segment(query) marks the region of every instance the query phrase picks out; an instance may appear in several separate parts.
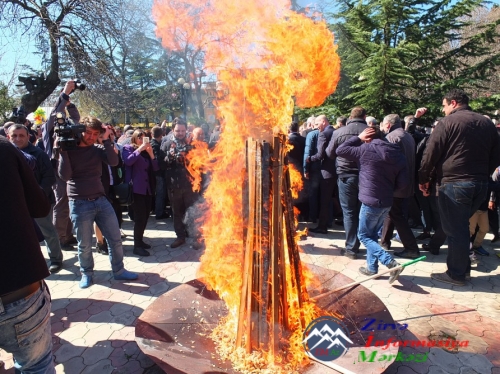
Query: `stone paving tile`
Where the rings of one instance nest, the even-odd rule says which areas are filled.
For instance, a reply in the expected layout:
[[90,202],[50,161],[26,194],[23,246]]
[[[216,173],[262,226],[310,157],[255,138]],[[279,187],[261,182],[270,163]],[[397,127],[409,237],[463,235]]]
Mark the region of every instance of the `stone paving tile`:
[[64,363],[56,365],[56,373],[59,374],[70,374],[68,373],[75,374],[80,374],[87,368],[83,361],[83,357],[75,357]]
[[107,341],[103,341],[88,348],[87,347],[81,356],[84,360],[84,364],[90,366],[95,364],[100,361],[108,358],[114,349],[111,345],[111,342]]
[[[157,222],[151,218],[146,233],[146,241],[152,245],[151,256],[143,259],[132,255],[132,223],[126,218],[123,227],[128,236],[124,243],[126,268],[139,272],[139,280],[131,282],[114,281],[108,258],[94,253],[95,265],[94,286],[84,290],[78,288],[80,276],[75,251],[65,252],[65,268],[59,273],[46,279],[52,292],[52,311],[53,347],[57,373],[77,374],[116,373],[158,374],[152,361],[142,353],[135,342],[135,324],[139,316],[158,296],[182,283],[195,278],[202,252],[191,249],[191,242],[173,250],[168,245],[175,239],[171,220]],[[388,367],[385,373],[404,374],[425,373],[500,374],[500,270],[497,263],[485,262],[472,271],[472,281],[465,287],[455,287],[430,280],[430,272],[443,272],[446,268],[446,248],[440,256],[429,255],[426,261],[415,264],[405,269],[398,282],[391,287],[385,277],[363,283],[384,302],[395,320],[409,325],[408,330],[400,333],[398,338],[425,340],[432,331],[455,332],[457,340],[469,340],[470,345],[454,355],[439,348],[402,347],[401,352],[410,353],[412,349],[421,352],[430,352],[426,363],[397,362]],[[330,229],[328,235],[310,236],[298,243],[302,248],[301,258],[305,264],[309,263],[339,271],[355,280],[365,279],[357,270],[365,264],[365,259],[351,260],[339,254],[344,245],[343,232]],[[0,350],[0,360],[6,362],[6,370],[0,372],[12,374],[12,356]],[[393,243],[394,249],[401,248],[400,243]],[[362,246],[361,255],[366,253]],[[42,247],[45,257],[47,251]]]
[[81,374],[97,374],[95,373],[104,374],[111,374],[114,370],[110,360],[109,359],[105,359],[98,362],[90,366],[88,366],[83,370]]
[[87,349],[85,345],[85,341],[82,339],[77,339],[71,343],[67,342],[61,345],[59,349],[54,350],[55,359],[56,363],[64,363],[69,360],[76,357],[81,357],[81,354]]

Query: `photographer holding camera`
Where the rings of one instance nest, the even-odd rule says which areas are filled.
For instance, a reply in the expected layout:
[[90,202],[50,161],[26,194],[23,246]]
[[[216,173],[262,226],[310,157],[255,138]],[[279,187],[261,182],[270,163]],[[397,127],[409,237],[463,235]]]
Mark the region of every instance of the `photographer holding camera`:
[[166,181],[168,194],[173,214],[174,228],[177,238],[170,246],[172,249],[178,247],[185,243],[186,233],[186,227],[183,220],[187,210],[196,201],[198,194],[193,192],[191,178],[185,164],[185,157],[192,148],[189,140],[186,136],[187,126],[183,119],[178,118],[174,119],[175,125],[172,137],[162,144],[161,149],[166,155],[165,159],[166,165]]
[[[109,256],[114,277],[117,280],[133,280],[138,278],[137,274],[124,270],[123,257],[123,250],[120,231],[117,218],[111,204],[106,197],[103,185],[101,181],[102,163],[115,167],[119,161],[109,138],[112,131],[111,126],[105,126],[95,117],[87,116],[82,119],[82,123],[85,127],[85,131],[82,135],[77,148],[73,150],[60,150],[60,155],[58,172],[61,179],[67,182],[67,194],[69,199],[70,215],[75,231],[78,242],[78,256],[82,277],[79,284],[80,288],[87,288],[92,284],[93,270],[94,264],[92,250],[93,224],[95,220],[108,244]],[[101,132],[103,132],[103,146],[95,144]],[[58,148],[59,136],[54,144]]]
[[56,178],[56,182],[53,188],[56,201],[53,210],[53,215],[52,220],[58,234],[61,247],[64,251],[73,249],[72,244],[76,244],[77,242],[73,235],[72,231],[73,227],[69,215],[69,204],[66,192],[66,182],[60,179],[57,173],[58,163],[58,156],[57,152],[53,152],[53,146],[55,138],[56,116],[59,113],[64,113],[68,112],[70,118],[77,124],[80,120],[80,115],[76,106],[70,102],[70,95],[75,89],[76,83],[73,79],[67,82],[46,122],[42,126],[42,137],[45,150],[50,159],[55,170]]

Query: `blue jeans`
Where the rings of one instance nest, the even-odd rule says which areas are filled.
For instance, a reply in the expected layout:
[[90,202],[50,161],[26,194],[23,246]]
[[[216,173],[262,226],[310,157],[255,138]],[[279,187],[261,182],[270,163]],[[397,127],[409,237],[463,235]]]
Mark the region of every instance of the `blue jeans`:
[[52,265],[58,264],[62,265],[63,257],[58,234],[52,221],[52,217],[54,204],[52,204],[51,209],[49,213],[46,217],[40,218],[34,218],[39,227],[42,233],[45,238],[45,245]]
[[14,364],[17,372],[33,374],[51,374],[55,373],[52,354],[52,342],[50,318],[51,306],[50,295],[46,286],[43,282],[43,287],[31,295],[27,297],[6,305],[3,305],[0,299],[0,348],[14,355]]
[[112,206],[105,197],[100,197],[94,201],[82,200],[70,200],[70,215],[75,231],[78,244],[78,257],[80,264],[80,273],[92,276],[93,274],[94,263],[92,249],[93,226],[94,220],[102,233],[108,244],[109,254],[112,270],[115,275],[121,274],[124,270],[123,257],[123,250],[120,231],[117,218]]
[[439,192],[438,199],[442,227],[448,238],[447,273],[453,280],[464,281],[466,273],[470,271],[471,265],[469,255],[470,238],[469,235],[469,218],[477,211],[479,207],[487,198],[488,182],[469,181],[465,182],[446,183],[438,187]]
[[155,208],[155,215],[158,219],[160,217],[164,214],[165,208],[166,184],[165,178],[161,176],[156,176],[156,185]]
[[346,251],[352,253],[358,253],[360,244],[357,236],[359,221],[359,215],[361,204],[358,198],[359,188],[359,176],[354,176],[350,177],[339,177],[338,179],[339,197],[340,203],[343,213],[343,220],[346,238],[345,245]]
[[359,224],[358,235],[359,239],[367,249],[367,269],[372,272],[377,273],[378,271],[378,261],[387,266],[394,258],[378,244],[378,230],[383,223],[391,208],[391,207],[380,208],[368,206],[362,203],[359,215]]

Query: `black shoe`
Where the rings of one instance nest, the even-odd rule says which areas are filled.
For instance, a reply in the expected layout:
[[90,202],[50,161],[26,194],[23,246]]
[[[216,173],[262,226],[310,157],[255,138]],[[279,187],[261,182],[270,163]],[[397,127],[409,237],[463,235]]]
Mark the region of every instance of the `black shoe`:
[[[397,280],[404,268],[401,268],[390,272],[389,281],[390,285],[391,284],[396,280]],[[400,265],[396,260],[393,260],[386,266],[390,269],[394,268]]]
[[133,252],[133,254],[140,256],[150,256],[150,253],[143,248],[141,247],[134,247]]
[[164,213],[164,214],[160,216],[156,216],[155,219],[158,220],[166,219],[170,218],[170,215],[168,213]]
[[96,251],[101,254],[105,255],[109,255],[109,251],[108,248],[107,243],[105,240],[102,244],[98,243],[96,243]]
[[49,272],[52,274],[59,272],[62,268],[62,264],[58,263],[54,263],[49,266]]
[[410,251],[406,249],[402,250],[404,251],[396,252],[394,252],[394,255],[398,257],[410,259],[415,259],[421,256],[419,252]]
[[372,276],[378,273],[375,272],[372,272],[368,270],[368,269],[364,267],[360,267],[359,270],[360,273],[367,276]]
[[490,242],[493,243],[497,242],[500,238],[500,235],[496,234],[491,240]]
[[318,227],[315,227],[317,228],[312,228],[308,230],[310,232],[322,234],[327,234],[329,230]]
[[177,238],[171,245],[170,243],[170,248],[176,248],[184,244],[185,243],[185,239],[183,238]]
[[151,249],[151,245],[148,244],[143,241],[142,243],[137,246],[144,248],[145,249]]
[[431,248],[429,244],[422,244],[422,250],[427,251],[434,255],[439,255],[439,249]]
[[203,243],[196,241],[192,243],[192,245],[193,249],[198,250],[202,248],[203,247]]
[[65,251],[71,251],[76,249],[72,245],[67,242],[60,242],[61,249]]
[[344,225],[343,219],[335,219],[334,221],[335,225],[341,226],[345,226]]
[[443,273],[431,273],[431,278],[435,280],[457,286],[463,286],[465,285],[465,281],[461,281],[453,279],[445,272]]
[[420,234],[414,239],[419,240],[423,240],[431,238],[431,237],[430,233],[426,232],[424,232]]
[[71,245],[75,245],[79,243],[78,242],[76,238],[75,237],[71,237],[66,243]]
[[342,255],[346,257],[354,260],[357,259],[357,254],[353,252],[342,249],[340,253]]

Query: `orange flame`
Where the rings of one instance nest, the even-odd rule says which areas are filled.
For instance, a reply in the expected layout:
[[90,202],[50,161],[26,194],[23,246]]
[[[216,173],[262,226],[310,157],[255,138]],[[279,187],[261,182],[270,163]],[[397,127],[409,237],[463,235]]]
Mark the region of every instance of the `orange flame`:
[[[227,318],[213,333],[219,340],[219,354],[232,359],[235,368],[249,372],[270,372],[289,371],[306,362],[301,343],[300,314],[308,323],[320,313],[313,303],[305,303],[300,311],[292,290],[289,298],[292,333],[288,340],[284,355],[270,360],[266,352],[256,352],[250,357],[240,349],[234,349],[242,284],[243,242],[242,192],[245,142],[248,137],[269,141],[275,133],[286,133],[293,112],[294,102],[300,106],[319,106],[335,89],[339,79],[340,64],[333,37],[325,22],[319,19],[314,20],[290,10],[290,3],[286,0],[265,1],[211,0],[154,0],[153,15],[157,24],[156,33],[166,48],[185,54],[185,58],[195,62],[198,56],[204,56],[204,65],[196,67],[218,76],[230,93],[218,104],[218,112],[223,124],[223,131],[218,144],[208,157],[201,147],[188,155],[193,170],[203,170],[210,173],[211,180],[204,194],[205,205],[202,229],[206,250],[201,259],[199,275],[209,287],[213,288],[226,303],[229,311]],[[313,275],[304,268],[306,286],[315,283]],[[300,189],[297,174],[292,170],[291,177],[293,189]],[[274,361],[282,366],[270,369],[268,363]]]

